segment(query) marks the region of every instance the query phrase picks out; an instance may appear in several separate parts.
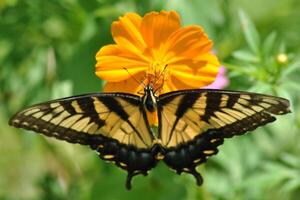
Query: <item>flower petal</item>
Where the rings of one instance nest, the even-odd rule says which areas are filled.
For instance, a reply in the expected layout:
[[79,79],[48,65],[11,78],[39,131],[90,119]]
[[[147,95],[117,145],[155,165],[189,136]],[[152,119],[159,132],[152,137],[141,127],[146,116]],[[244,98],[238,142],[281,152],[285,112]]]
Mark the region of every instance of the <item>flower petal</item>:
[[120,17],[118,21],[113,22],[111,31],[115,42],[119,45],[123,47],[128,49],[129,51],[137,53],[142,53],[146,47],[146,45],[140,32],[140,28],[142,20],[141,16],[135,13],[128,13],[121,17]]
[[144,76],[144,73],[142,72],[135,74],[134,79],[133,77],[129,78],[126,80],[118,82],[107,82],[104,86],[103,91],[106,92],[123,92],[127,93],[138,94],[142,95],[143,93],[144,88],[142,82],[142,81],[140,83],[136,81],[138,80],[143,80]]
[[161,45],[161,44],[166,42],[167,39],[172,33],[180,28],[180,16],[174,11],[166,12],[168,11],[163,11],[159,12],[151,12],[145,15],[142,21],[141,26],[141,32],[143,36],[144,40],[147,44],[149,48],[153,48],[158,49]]
[[[210,84],[214,81],[216,76],[217,76],[219,67],[219,63],[217,61],[213,62],[206,62],[200,61],[197,65],[197,61],[196,63],[188,63],[191,61],[187,60],[185,63],[181,63],[176,65],[172,65],[171,75],[170,76],[172,81],[176,87],[177,91],[179,89],[198,88],[209,85]],[[177,84],[177,81],[181,83],[182,84]],[[198,64],[198,67],[194,67],[197,66]]]
[[96,64],[96,75],[102,79],[107,81],[116,82],[122,81],[132,77],[133,76],[138,73],[146,70],[148,66],[147,61],[143,60],[137,55],[124,49],[117,45],[108,45],[101,48],[98,52],[96,56],[97,63]]
[[181,59],[184,58],[193,58],[202,54],[205,54],[211,51],[212,46],[212,42],[208,38],[201,27],[197,26],[193,25],[195,26],[188,26],[180,29],[173,33],[169,38],[166,45],[165,46],[165,51],[168,52],[168,53],[165,59],[171,64],[171,63],[176,62]]

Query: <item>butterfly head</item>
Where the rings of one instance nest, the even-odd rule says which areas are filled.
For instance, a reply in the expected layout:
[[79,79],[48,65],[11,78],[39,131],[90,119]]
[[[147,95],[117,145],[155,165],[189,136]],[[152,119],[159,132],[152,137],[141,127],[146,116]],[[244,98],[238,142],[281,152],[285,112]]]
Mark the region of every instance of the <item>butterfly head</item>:
[[153,86],[149,84],[150,85],[146,85],[144,88],[144,94],[148,94],[153,93]]
[[150,85],[146,85],[144,89],[144,94],[142,98],[144,107],[147,111],[151,112],[151,113],[156,111],[157,107],[157,100],[156,100],[157,98],[154,93],[153,91],[153,87],[149,84]]

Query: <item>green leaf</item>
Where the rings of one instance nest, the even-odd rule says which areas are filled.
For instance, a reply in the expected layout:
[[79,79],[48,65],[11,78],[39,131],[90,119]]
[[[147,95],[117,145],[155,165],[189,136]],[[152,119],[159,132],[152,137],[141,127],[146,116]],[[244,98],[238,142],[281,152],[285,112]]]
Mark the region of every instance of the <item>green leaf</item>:
[[71,81],[65,80],[67,81],[58,82],[54,83],[52,90],[52,95],[51,95],[53,99],[54,99],[70,96],[72,95],[73,83]]
[[281,190],[288,193],[295,191],[300,189],[300,177],[298,176],[299,177],[295,177],[295,178],[290,180],[285,184],[281,187]]
[[94,16],[102,18],[106,18],[114,16],[118,16],[120,13],[118,9],[117,10],[116,6],[108,5],[109,6],[104,5],[100,7],[93,12]]
[[300,92],[300,83],[288,81],[284,83],[283,86],[284,86],[290,90],[295,90],[299,92]]
[[243,61],[256,63],[256,62],[260,61],[258,60],[260,59],[251,52],[246,50],[240,50],[236,51],[231,55],[235,58]]
[[1,63],[3,59],[4,61],[5,56],[6,58],[12,50],[12,44],[7,41],[4,40],[0,40],[0,50],[1,48],[0,55],[0,63]]
[[291,154],[286,153],[282,155],[281,158],[284,162],[291,166],[295,167],[295,168],[299,167],[300,169],[300,161],[299,157]]
[[260,83],[255,85],[248,89],[248,91],[252,92],[261,93],[269,93],[267,92],[271,91],[271,86],[267,84],[265,84],[261,82]]
[[275,45],[276,36],[277,36],[276,32],[271,32],[266,38],[263,43],[262,48],[264,55],[266,56],[270,55]]
[[224,63],[223,64],[226,68],[235,72],[237,72],[241,74],[247,75],[251,75],[249,76],[253,75],[253,74],[255,71],[255,67],[251,65],[244,66],[242,67],[234,64]]
[[284,69],[281,75],[281,77],[285,77],[292,73],[296,70],[299,70],[300,68],[300,60],[298,60],[293,63],[287,66],[286,69]]
[[252,52],[259,56],[260,53],[260,49],[259,51],[260,45],[260,37],[256,28],[253,23],[242,9],[241,11],[240,9],[239,14],[240,20],[244,35],[247,42]]
[[286,51],[286,44],[283,42],[281,42],[279,46],[279,52],[281,53],[285,53]]

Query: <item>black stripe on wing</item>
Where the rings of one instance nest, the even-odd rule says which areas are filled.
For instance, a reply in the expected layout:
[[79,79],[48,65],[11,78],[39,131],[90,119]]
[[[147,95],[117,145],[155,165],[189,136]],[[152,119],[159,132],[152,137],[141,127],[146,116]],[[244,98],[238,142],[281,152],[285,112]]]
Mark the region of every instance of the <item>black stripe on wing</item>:
[[[86,116],[90,117],[91,122],[93,122],[97,124],[101,127],[101,126],[105,125],[105,121],[100,119],[94,105],[94,99],[90,97],[91,98],[82,98],[77,100],[78,107],[80,108],[85,115]],[[67,107],[66,105],[68,105],[68,107],[72,107],[74,110],[73,106],[70,106],[70,104],[64,104],[65,105],[64,108],[68,108]],[[74,112],[73,114],[75,114]]]

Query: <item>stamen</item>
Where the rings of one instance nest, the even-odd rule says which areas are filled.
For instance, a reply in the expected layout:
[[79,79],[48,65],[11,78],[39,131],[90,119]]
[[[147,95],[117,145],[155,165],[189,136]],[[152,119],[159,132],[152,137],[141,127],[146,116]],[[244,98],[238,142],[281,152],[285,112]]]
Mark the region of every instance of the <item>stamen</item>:
[[161,93],[164,85],[164,83],[167,79],[168,75],[167,70],[168,64],[164,64],[164,62],[163,62],[156,61],[151,64],[150,64],[148,69],[146,73],[146,85],[151,85],[155,94],[158,95]]

